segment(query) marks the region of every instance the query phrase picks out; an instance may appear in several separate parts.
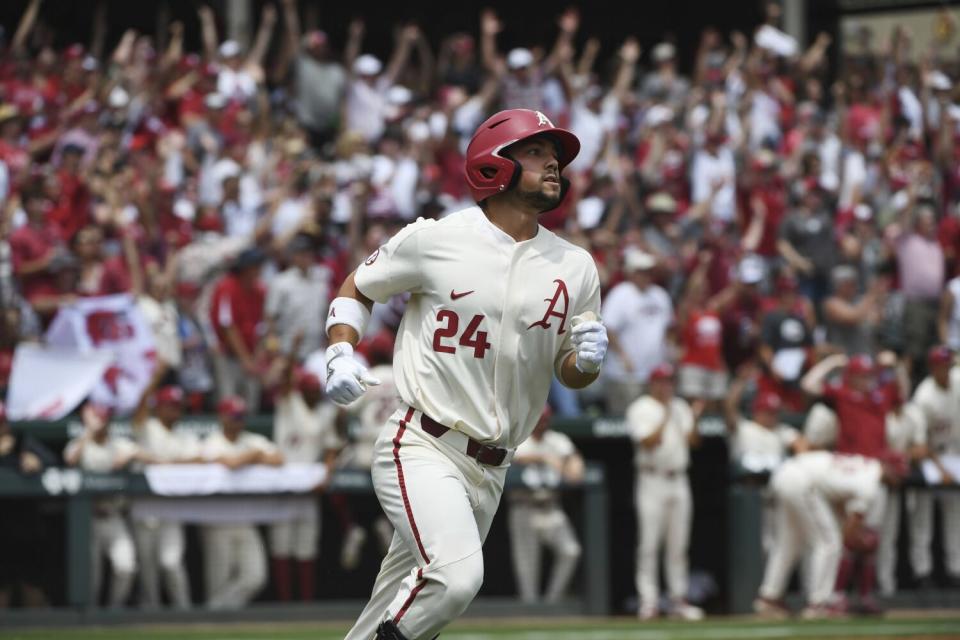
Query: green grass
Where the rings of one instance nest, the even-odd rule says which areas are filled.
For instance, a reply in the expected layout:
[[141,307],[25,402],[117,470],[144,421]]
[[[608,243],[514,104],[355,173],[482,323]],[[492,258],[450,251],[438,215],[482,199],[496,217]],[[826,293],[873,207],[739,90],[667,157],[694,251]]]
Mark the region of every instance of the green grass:
[[[641,623],[625,619],[532,621],[524,623],[513,621],[471,621],[458,623],[442,634],[442,640],[783,640],[787,639],[834,640],[889,638],[960,638],[960,617],[948,618],[924,618],[868,619],[807,622],[766,622],[738,619],[723,619],[692,623],[669,622]],[[114,640],[342,640],[346,630],[344,626],[328,624],[271,624],[258,623],[243,625],[194,625],[115,627],[11,631],[0,635],[11,640]]]

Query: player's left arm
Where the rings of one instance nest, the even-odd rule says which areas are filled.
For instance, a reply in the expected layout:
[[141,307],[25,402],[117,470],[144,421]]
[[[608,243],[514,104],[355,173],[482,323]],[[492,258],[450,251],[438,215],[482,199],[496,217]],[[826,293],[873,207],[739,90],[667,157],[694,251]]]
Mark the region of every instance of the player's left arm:
[[569,336],[562,346],[560,356],[562,360],[557,370],[558,377],[565,386],[575,389],[581,389],[591,384],[598,378],[601,365],[608,349],[609,339],[606,327],[602,323],[598,314],[600,309],[600,283],[596,268],[591,257],[585,280],[577,297],[580,302],[576,308],[577,313],[571,320]]

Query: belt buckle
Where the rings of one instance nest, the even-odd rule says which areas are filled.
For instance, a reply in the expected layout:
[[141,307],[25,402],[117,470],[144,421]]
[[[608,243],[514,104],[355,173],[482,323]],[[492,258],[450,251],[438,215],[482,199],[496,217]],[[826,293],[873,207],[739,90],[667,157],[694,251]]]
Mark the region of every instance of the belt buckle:
[[474,456],[473,457],[478,463],[485,464],[481,461],[481,457],[487,453],[494,454],[498,451],[498,447],[488,444],[483,444],[478,447]]

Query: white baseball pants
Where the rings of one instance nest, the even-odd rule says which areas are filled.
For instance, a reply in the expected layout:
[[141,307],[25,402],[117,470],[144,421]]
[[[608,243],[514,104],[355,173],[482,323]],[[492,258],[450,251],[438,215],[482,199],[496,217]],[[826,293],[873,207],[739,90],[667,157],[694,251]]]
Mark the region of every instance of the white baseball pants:
[[544,506],[519,502],[512,502],[509,511],[509,526],[515,574],[522,602],[537,602],[541,579],[541,548],[545,546],[553,553],[554,560],[552,574],[544,596],[546,602],[556,602],[564,594],[576,568],[581,552],[581,548],[569,519],[562,509],[552,504]]
[[117,514],[98,516],[93,519],[91,546],[91,570],[92,592],[95,599],[99,597],[102,583],[102,555],[106,555],[111,569],[111,580],[108,606],[113,608],[125,606],[130,593],[136,572],[136,557],[133,539],[123,517]]
[[320,529],[319,503],[315,501],[305,517],[301,519],[279,522],[270,527],[270,552],[272,557],[291,558],[301,561],[313,560],[317,558]]
[[388,421],[375,445],[372,473],[375,490],[382,507],[395,529],[394,536],[375,583],[370,600],[345,640],[371,640],[381,622],[390,618],[408,640],[431,640],[448,624],[464,611],[480,589],[483,579],[482,545],[488,532],[501,497],[507,466],[491,467],[480,464],[443,440],[424,433],[419,427],[420,412],[402,406]]
[[933,570],[931,548],[934,523],[934,500],[939,502],[942,514],[942,537],[944,548],[944,555],[947,571],[951,576],[960,577],[960,495],[950,491],[939,492],[935,490],[910,490],[907,494],[907,504],[910,517],[909,527],[911,564],[915,575],[921,577],[930,575]]
[[829,503],[822,494],[814,490],[802,470],[793,466],[784,466],[775,474],[772,487],[776,497],[776,541],[767,559],[760,595],[765,598],[777,600],[783,597],[791,574],[803,551],[809,547],[808,604],[814,606],[827,603],[833,593],[842,547],[840,525]]
[[160,592],[160,574],[162,573],[167,593],[174,607],[185,610],[190,607],[189,583],[184,563],[186,543],[183,525],[178,522],[167,522],[150,519],[134,521],[134,531],[140,563],[139,581],[141,592],[141,605],[149,607],[159,607],[161,603]]
[[688,548],[692,519],[692,499],[688,478],[684,471],[671,476],[652,472],[639,472],[637,476],[635,495],[640,534],[636,554],[636,587],[639,595],[641,611],[657,611],[659,598],[659,556],[662,547],[665,552],[665,574],[670,595],[673,600],[684,600],[687,594],[688,578]]
[[255,525],[208,525],[203,528],[207,605],[210,609],[238,609],[250,602],[265,585],[267,578],[266,550]]
[[901,491],[889,488],[880,529],[880,535],[877,556],[877,579],[880,591],[883,595],[892,595],[897,589],[896,575],[897,553],[897,547],[901,517]]

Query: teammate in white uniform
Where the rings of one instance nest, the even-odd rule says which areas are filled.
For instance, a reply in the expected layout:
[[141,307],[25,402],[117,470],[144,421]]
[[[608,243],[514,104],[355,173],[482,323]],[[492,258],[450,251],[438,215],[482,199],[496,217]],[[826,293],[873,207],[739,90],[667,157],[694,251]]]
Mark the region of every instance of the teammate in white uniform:
[[[725,399],[725,415],[728,428],[731,434],[731,448],[730,455],[744,471],[752,473],[774,472],[788,455],[802,452],[809,449],[806,439],[794,428],[780,422],[780,413],[784,405],[779,396],[769,392],[760,392],[754,399],[752,405],[752,418],[747,418],[740,414],[739,405],[746,380],[744,376],[738,376]],[[761,524],[761,538],[763,551],[768,554],[773,545],[775,536],[774,500],[770,487],[763,487],[763,508]]]
[[702,619],[704,611],[686,602],[688,582],[688,546],[693,513],[691,492],[687,472],[690,447],[700,443],[696,424],[703,409],[703,401],[698,401],[694,410],[685,400],[674,395],[675,368],[666,362],[654,368],[650,374],[648,392],[629,405],[626,412],[626,421],[635,449],[634,461],[636,473],[636,509],[640,532],[637,548],[636,583],[640,601],[638,616],[642,619],[652,619],[659,615],[659,558],[661,547],[665,548],[665,572],[672,604],[670,611],[671,615],[690,620]]
[[[771,484],[776,500],[777,534],[775,544],[768,557],[762,584],[754,608],[761,613],[783,611],[782,599],[795,564],[804,552],[808,551],[810,570],[805,618],[831,615],[834,586],[844,541],[862,536],[864,527],[876,527],[881,520],[885,492],[881,483],[885,471],[879,461],[858,456],[841,455],[823,451],[813,451],[798,455],[784,462],[774,474]],[[839,522],[835,508],[845,514],[843,523]]]
[[[98,499],[94,505],[94,516],[92,526],[91,572],[93,597],[95,601],[99,598],[102,576],[102,557],[106,556],[111,569],[111,580],[108,605],[113,608],[125,606],[130,593],[136,570],[136,557],[134,543],[123,514],[126,503],[122,497]],[[108,432],[110,413],[107,408],[86,404],[81,414],[85,429],[82,435],[70,441],[64,451],[64,461],[71,466],[77,466],[86,471],[105,473],[121,470],[137,460],[144,461],[146,457],[135,443],[125,438],[111,437]]]
[[[323,483],[317,490],[324,491],[334,472],[338,453],[343,443],[337,433],[337,407],[323,399],[321,381],[315,374],[294,368],[294,358],[300,342],[295,339],[291,357],[288,362],[275,404],[274,440],[286,463],[311,464],[322,460],[327,465],[327,474]],[[313,601],[320,528],[320,504],[315,499],[310,510],[303,518],[275,523],[270,529],[271,564],[278,596],[283,602],[293,598],[292,561],[296,562],[300,600]]]
[[[205,525],[203,531],[207,606],[212,609],[239,609],[255,597],[267,581],[266,550],[254,523]],[[254,464],[283,465],[283,456],[274,444],[263,436],[244,431],[244,422],[247,412],[246,402],[236,396],[227,396],[218,403],[218,415],[222,429],[207,436],[202,445],[202,456],[210,462],[217,462],[233,469]]]
[[[160,572],[162,572],[168,597],[175,607],[185,609],[190,607],[189,582],[184,563],[186,543],[183,524],[176,521],[164,521],[150,517],[134,520],[134,531],[140,563],[140,604],[147,607],[160,607]],[[158,390],[154,397],[155,408],[151,416],[147,404],[149,389],[145,392],[132,421],[138,445],[158,464],[200,462],[200,442],[193,434],[174,430],[181,416],[185,394],[180,387],[168,386]]]
[[394,363],[397,388],[404,404],[389,420],[375,446],[372,474],[377,495],[396,532],[370,600],[347,639],[431,640],[470,604],[483,582],[482,547],[501,496],[506,470],[516,447],[528,437],[540,416],[554,373],[567,387],[582,388],[596,380],[607,345],[606,330],[596,318],[600,308],[600,282],[592,256],[538,225],[538,215],[559,205],[566,189],[561,170],[575,157],[580,145],[571,133],[557,128],[540,112],[518,109],[498,113],[482,124],[467,149],[466,178],[477,206],[450,215],[439,221],[420,220],[404,228],[346,279],[328,314],[328,395],[341,404],[352,401],[377,380],[352,356],[374,301],[383,302],[402,291],[411,293],[398,334]]
[[[928,354],[929,376],[922,381],[914,393],[913,400],[923,413],[926,427],[926,455],[940,469],[943,484],[952,484],[960,481],[949,473],[940,462],[940,455],[960,453],[960,368],[952,366],[953,354],[946,347],[933,347]],[[914,574],[921,585],[932,586],[932,558],[930,549],[933,535],[933,509],[935,500],[939,502],[942,513],[942,534],[947,574],[953,580],[960,581],[960,496],[956,491],[935,492],[928,489],[908,491],[907,502],[910,515],[909,529],[911,562]]]
[[563,596],[576,568],[582,550],[574,529],[562,507],[557,487],[561,482],[578,483],[583,479],[584,463],[569,437],[548,427],[552,412],[546,407],[529,439],[517,448],[513,463],[525,466],[522,473],[524,488],[514,489],[507,494],[510,505],[508,520],[513,554],[513,564],[522,601],[531,603],[539,600],[541,573],[541,550],[545,545],[553,554],[553,571],[543,598],[547,602],[556,602]]

